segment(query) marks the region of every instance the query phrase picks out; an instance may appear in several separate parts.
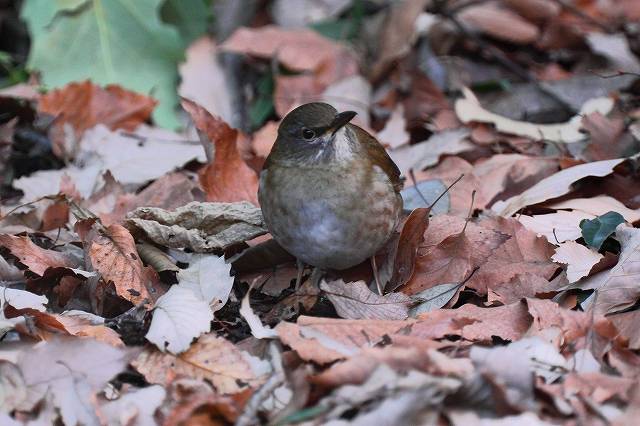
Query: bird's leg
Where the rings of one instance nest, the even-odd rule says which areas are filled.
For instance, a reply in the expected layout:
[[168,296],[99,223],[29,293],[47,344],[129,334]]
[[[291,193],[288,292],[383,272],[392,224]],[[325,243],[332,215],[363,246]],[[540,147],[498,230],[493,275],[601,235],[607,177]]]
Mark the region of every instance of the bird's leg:
[[376,262],[375,255],[371,256],[370,260],[374,278],[379,295],[383,295],[384,288],[383,287],[379,277],[378,270]]
[[302,283],[302,279],[304,271],[304,264],[300,259],[296,259],[297,267],[297,274],[296,278],[294,291],[297,292],[300,287]]
[[314,287],[319,288],[320,282],[326,272],[322,269],[315,266],[310,277],[311,283]]

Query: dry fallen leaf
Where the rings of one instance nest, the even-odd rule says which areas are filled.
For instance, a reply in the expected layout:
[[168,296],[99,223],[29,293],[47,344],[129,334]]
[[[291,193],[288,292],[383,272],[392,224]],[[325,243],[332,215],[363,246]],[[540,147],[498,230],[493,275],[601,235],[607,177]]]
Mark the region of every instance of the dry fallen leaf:
[[249,364],[239,349],[226,339],[210,334],[202,335],[189,350],[177,356],[150,349],[145,350],[132,364],[151,383],[160,384],[165,386],[179,378],[184,377],[200,380],[209,380],[221,394],[237,393],[249,384],[255,385],[259,384],[259,379],[254,374]]
[[584,104],[579,114],[573,117],[570,121],[560,124],[537,124],[514,120],[491,112],[483,108],[473,93],[467,89],[463,90],[464,97],[456,101],[455,110],[458,117],[463,123],[477,122],[494,124],[498,131],[510,134],[527,137],[534,140],[546,140],[561,143],[576,143],[585,139],[585,135],[580,130],[583,115],[598,112],[605,115],[612,110],[613,100],[609,98],[600,98],[592,99]]
[[217,55],[220,49],[210,37],[205,36],[195,40],[185,51],[185,62],[179,66],[181,81],[178,91],[180,96],[192,100],[200,105],[212,114],[220,117],[227,122],[231,122],[233,113],[232,98],[227,80]]
[[56,408],[64,424],[99,424],[95,403],[97,394],[119,373],[124,371],[132,355],[131,351],[117,348],[91,339],[61,338],[54,341],[44,342],[34,345],[23,346],[16,362],[28,391],[26,398],[9,411],[17,409],[29,411],[49,394],[53,397],[49,400]]
[[99,410],[102,421],[110,425],[121,425],[134,424],[138,426],[153,426],[157,424],[154,415],[157,409],[161,407],[167,396],[167,393],[163,387],[158,385],[154,385],[143,388],[127,392],[114,401],[110,401],[100,406]]
[[517,212],[522,208],[564,195],[571,190],[572,184],[581,179],[588,176],[596,176],[600,177],[605,176],[613,172],[613,168],[625,161],[624,157],[619,159],[600,161],[578,165],[565,169],[542,180],[524,192],[505,201],[496,202],[491,209],[502,216],[510,216]]
[[258,178],[254,171],[246,164],[240,155],[237,145],[238,131],[232,128],[219,118],[213,116],[201,106],[190,100],[182,99],[182,106],[190,115],[199,131],[206,135],[215,148],[214,159],[200,173],[200,182],[206,194],[207,201],[229,202],[242,201],[248,201],[257,206],[258,202],[257,198]]
[[146,238],[159,245],[174,248],[187,248],[198,253],[209,252],[224,249],[235,244],[242,243],[267,232],[264,226],[260,209],[247,202],[231,203],[207,203],[193,202],[169,212],[159,208],[139,208],[129,214],[126,224],[135,233],[142,232]]
[[128,230],[120,225],[115,224],[105,229],[104,234],[99,235],[92,241],[88,254],[94,269],[100,273],[106,282],[113,282],[117,295],[135,304],[148,303],[155,299],[159,296],[156,289],[159,279],[156,273],[149,267],[145,267],[138,256],[134,240]]
[[167,351],[173,354],[178,354],[189,349],[192,341],[200,335],[209,331],[213,315],[208,303],[196,296],[192,290],[175,284],[163,295],[155,303],[151,324],[145,338],[156,345],[162,352]]
[[406,121],[404,117],[404,108],[402,104],[398,104],[385,124],[385,126],[381,131],[377,133],[377,138],[379,142],[391,149],[395,149],[401,146],[408,144],[410,141],[410,135],[406,130]]
[[43,276],[48,269],[53,268],[71,268],[78,267],[77,263],[69,256],[57,251],[44,249],[34,244],[28,236],[15,236],[3,234],[0,237],[0,245],[6,247],[17,260],[36,275]]
[[567,264],[567,278],[571,284],[590,274],[591,270],[604,256],[590,248],[572,241],[566,241],[556,248],[555,253],[551,258],[557,263]]
[[483,4],[475,5],[465,8],[459,13],[459,18],[462,22],[483,33],[504,41],[519,44],[529,44],[535,42],[539,36],[539,31],[537,27],[521,17],[517,14],[503,8],[497,7],[495,3],[491,2],[486,2]]
[[230,274],[231,268],[231,264],[227,264],[223,256],[207,255],[193,255],[188,268],[179,271],[177,277],[179,286],[189,289],[200,299],[208,303],[214,313],[226,304],[233,285],[234,279]]
[[346,319],[372,319],[401,320],[407,318],[409,307],[411,303],[411,298],[402,293],[390,293],[381,296],[371,291],[364,281],[346,283],[342,280],[330,281],[323,280],[320,284],[320,289],[326,293],[328,298],[334,306],[339,316]]
[[[152,98],[127,90],[115,85],[109,85],[103,88],[88,81],[71,83],[60,89],[54,90],[40,97],[39,106],[40,111],[56,117],[52,130],[53,148],[56,155],[66,158],[75,156],[78,143],[82,137],[85,131],[99,124],[103,124],[112,130],[121,129],[132,131],[140,124],[148,120],[157,102]],[[66,140],[72,136],[72,141]]]
[[596,295],[594,303],[594,308],[597,313],[609,314],[622,311],[634,305],[640,297],[640,286],[637,285],[637,281],[640,276],[640,229],[633,228],[623,223],[616,228],[615,238],[620,242],[621,248],[621,252],[617,265],[609,271],[603,283],[596,291]]

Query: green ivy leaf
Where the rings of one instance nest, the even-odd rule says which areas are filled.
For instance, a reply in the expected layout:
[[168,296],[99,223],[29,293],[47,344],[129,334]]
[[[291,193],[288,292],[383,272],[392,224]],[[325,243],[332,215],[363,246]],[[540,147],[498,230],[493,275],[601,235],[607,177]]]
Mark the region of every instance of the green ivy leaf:
[[582,236],[587,245],[599,251],[604,242],[610,235],[614,233],[617,226],[625,221],[624,217],[620,214],[614,211],[610,211],[591,220],[584,219],[580,223],[580,227],[582,231]]
[[176,129],[179,125],[175,110],[178,100],[176,91],[177,63],[182,58],[183,44],[176,29],[162,22],[159,17],[159,9],[164,0],[25,0],[21,15],[26,22],[32,39],[32,47],[29,55],[28,66],[41,72],[43,84],[50,89],[60,87],[70,82],[89,79],[98,84],[117,84],[131,90],[150,95],[160,101],[153,115],[155,122],[162,126]]
[[165,0],[160,12],[163,21],[176,27],[183,41],[185,49],[192,41],[205,34],[210,20],[212,16],[211,0]]

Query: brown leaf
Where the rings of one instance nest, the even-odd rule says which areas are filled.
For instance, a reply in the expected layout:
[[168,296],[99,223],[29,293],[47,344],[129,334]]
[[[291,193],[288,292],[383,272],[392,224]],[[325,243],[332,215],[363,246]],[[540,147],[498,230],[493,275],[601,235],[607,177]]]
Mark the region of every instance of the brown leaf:
[[[465,225],[463,221],[454,217],[438,216],[433,221],[431,226],[425,233],[425,246],[419,252],[416,262],[416,269],[412,279],[401,289],[404,293],[415,294],[439,284],[461,282],[470,275],[472,271],[487,262],[491,257],[493,252],[510,237],[500,232],[480,226],[472,222]],[[443,227],[447,229],[450,234],[440,241],[432,245],[428,243],[433,240],[428,236],[431,231],[440,233]]]
[[0,237],[0,246],[6,247],[11,253],[14,256],[32,272],[42,277],[49,268],[67,267],[72,268],[77,267],[74,261],[68,256],[60,252],[44,249],[36,245],[26,236],[14,236],[3,234]]
[[224,50],[247,54],[266,59],[276,59],[291,70],[300,71],[318,71],[322,68],[335,68],[341,65],[337,60],[344,55],[345,48],[311,30],[305,29],[286,29],[268,25],[258,28],[239,28],[221,45]]
[[539,237],[534,233],[528,230],[515,219],[494,217],[482,220],[478,224],[485,228],[511,237],[495,250],[487,260],[466,284],[467,288],[472,288],[484,295],[488,289],[503,285],[513,279],[516,275],[528,273],[549,279],[558,268],[551,260],[553,253],[553,246],[543,237]]
[[273,121],[269,121],[260,129],[253,134],[251,145],[253,152],[260,157],[266,158],[270,152],[272,147],[276,140],[279,123]]
[[40,111],[57,117],[53,129],[54,152],[59,156],[74,155],[76,152],[67,152],[65,144],[65,125],[70,125],[75,133],[75,140],[79,141],[86,130],[93,127],[97,124],[104,124],[113,130],[118,129],[132,131],[140,124],[148,120],[157,102],[152,98],[126,90],[117,85],[109,85],[103,88],[94,84],[88,81],[71,83],[64,87],[47,93],[40,98],[39,107]]
[[585,155],[589,161],[594,161],[614,159],[624,156],[633,143],[633,138],[628,135],[624,138],[625,124],[623,118],[609,118],[603,115],[598,112],[594,112],[583,117],[582,122],[582,128],[590,134],[590,141],[585,151]]
[[463,10],[459,15],[460,20],[480,31],[495,38],[505,41],[517,44],[529,44],[535,42],[539,37],[539,32],[537,27],[511,11],[497,7],[494,3],[488,2],[483,4],[468,7]]
[[365,282],[361,281],[346,283],[342,280],[328,281],[323,280],[320,284],[320,289],[326,292],[328,298],[334,306],[339,316],[346,319],[376,319],[401,320],[407,318],[411,299],[407,296],[401,293],[391,293],[383,295],[379,295],[371,291]]
[[520,15],[529,20],[534,21],[546,21],[558,15],[561,11],[561,5],[552,0],[503,0],[501,1]]
[[636,350],[640,349],[640,310],[635,310],[633,311],[625,312],[614,315],[608,317],[618,330],[620,335],[628,339],[628,345],[629,349]]
[[[409,216],[404,222],[398,239],[392,241],[393,246],[384,263],[381,268],[381,277],[383,288],[392,291],[404,285],[412,278],[415,269],[416,257],[418,253],[418,247],[423,242],[424,235],[429,223],[430,208],[417,208],[412,211]],[[384,275],[391,275],[388,284],[383,278]]]
[[393,62],[405,55],[408,54],[412,43],[416,37],[415,24],[416,19],[429,3],[429,0],[410,0],[408,1],[393,3],[387,16],[380,36],[380,43],[377,60],[372,69],[372,81],[380,78]]
[[231,202],[238,201],[248,201],[257,206],[258,202],[257,197],[258,179],[255,173],[244,161],[240,155],[237,146],[238,132],[230,127],[219,118],[213,116],[201,106],[184,98],[181,105],[191,116],[198,130],[205,134],[215,147],[214,159],[199,174],[201,184],[205,191],[207,201]]
[[221,394],[229,394],[239,392],[248,385],[257,386],[261,380],[254,375],[250,366],[238,348],[226,339],[211,334],[207,334],[200,337],[196,343],[191,346],[189,350],[177,356],[152,349],[146,349],[132,364],[145,377],[148,382],[160,384],[166,386],[178,378],[184,377],[193,379],[210,381]]
[[89,256],[94,269],[100,273],[106,282],[113,282],[118,295],[136,305],[142,303],[148,303],[160,296],[156,290],[159,278],[153,269],[144,266],[137,253],[135,243],[129,231],[120,225],[115,224],[107,227],[104,234],[98,236],[92,241],[89,251]]

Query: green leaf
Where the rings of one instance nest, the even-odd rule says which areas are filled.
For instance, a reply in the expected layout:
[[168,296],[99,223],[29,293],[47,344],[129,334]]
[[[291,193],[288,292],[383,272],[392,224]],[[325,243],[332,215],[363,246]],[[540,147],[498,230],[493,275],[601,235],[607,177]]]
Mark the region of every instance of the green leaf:
[[587,244],[589,246],[599,251],[604,242],[615,230],[618,225],[625,222],[624,216],[614,211],[610,211],[591,220],[584,219],[580,223],[580,227],[582,231],[582,236]]
[[159,7],[164,0],[25,0],[22,10],[22,17],[26,22],[33,42],[29,56],[28,66],[41,72],[43,84],[51,88],[57,88],[73,81],[89,79],[98,84],[118,84],[128,89],[153,96],[160,101],[153,116],[157,124],[174,129],[179,126],[175,109],[178,100],[176,91],[177,63],[182,57],[182,44],[178,33],[175,28],[161,22],[159,18]]
[[165,0],[160,12],[163,21],[176,27],[183,41],[185,49],[192,41],[205,34],[209,21],[212,16],[211,1],[205,0]]
[[271,73],[268,73],[261,77],[257,84],[257,96],[255,100],[251,105],[249,109],[249,118],[251,129],[258,129],[274,111],[273,95],[274,87],[274,81]]

